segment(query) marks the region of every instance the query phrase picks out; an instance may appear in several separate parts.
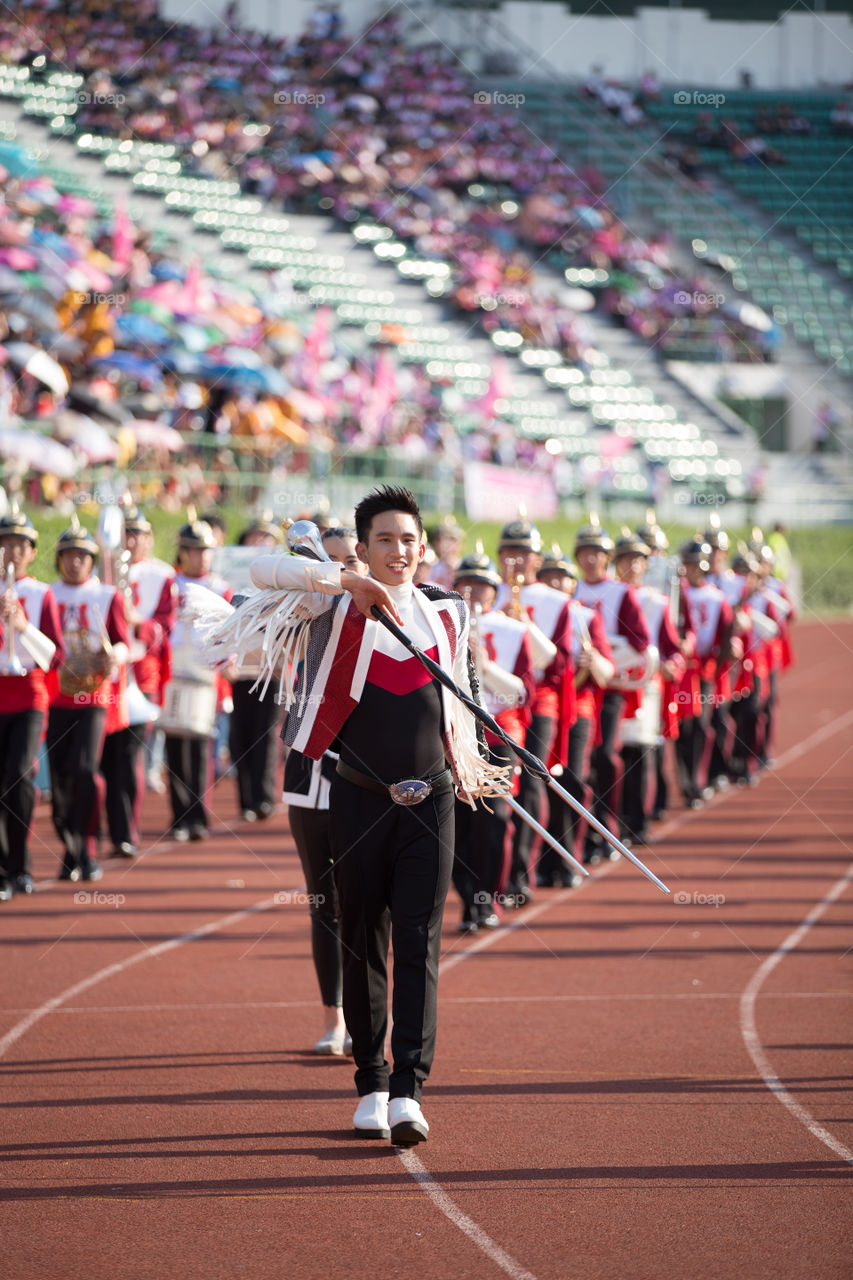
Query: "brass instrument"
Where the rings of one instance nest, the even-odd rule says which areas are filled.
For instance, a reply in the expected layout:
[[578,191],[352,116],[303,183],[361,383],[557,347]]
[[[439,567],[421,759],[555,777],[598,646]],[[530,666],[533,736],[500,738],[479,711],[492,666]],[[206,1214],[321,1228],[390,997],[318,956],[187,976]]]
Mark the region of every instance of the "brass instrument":
[[[15,637],[14,616],[5,622],[5,658],[0,669],[0,675],[7,676],[22,676],[26,674],[25,670],[19,659],[15,650]],[[6,584],[5,590],[12,593],[17,603],[17,595],[15,589],[15,568],[11,560],[5,568]]]
[[60,691],[64,696],[73,698],[79,695],[91,695],[105,682],[112,666],[113,647],[107,635],[102,618],[97,614],[101,633],[99,637],[84,628],[66,632],[64,636],[66,654],[59,678]]
[[[102,568],[102,581],[115,587],[122,596],[127,613],[132,604],[132,589],[129,579],[131,563],[131,552],[121,547],[124,541],[124,514],[120,506],[114,504],[104,507],[99,522],[96,539],[101,548]],[[161,709],[148,700],[139,688],[133,670],[134,653],[130,652],[127,659],[126,706],[130,725],[146,724],[158,720]],[[102,626],[104,642],[109,647],[108,651],[112,656],[112,647]]]
[[517,557],[509,557],[505,562],[504,579],[510,590],[510,599],[505,610],[506,614],[518,621],[526,621],[526,616],[521,597],[521,591],[525,583],[525,575],[517,570],[520,562]]

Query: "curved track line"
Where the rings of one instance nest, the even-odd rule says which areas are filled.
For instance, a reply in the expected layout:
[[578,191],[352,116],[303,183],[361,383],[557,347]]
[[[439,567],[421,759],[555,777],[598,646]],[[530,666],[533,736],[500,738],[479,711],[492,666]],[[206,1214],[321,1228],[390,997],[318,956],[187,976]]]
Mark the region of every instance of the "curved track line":
[[267,899],[259,903],[192,931],[151,947],[146,947],[123,960],[109,965],[74,984],[32,1011],[0,1039],[0,1057],[37,1023],[64,1003],[110,977],[115,976],[145,959],[165,953],[186,943],[191,942],[269,908],[274,905],[274,899]]
[[407,1171],[417,1184],[429,1197],[439,1210],[483,1252],[514,1280],[537,1280],[534,1276],[499,1246],[470,1218],[466,1215],[442,1189],[412,1150],[396,1148],[397,1154]]
[[765,980],[786,955],[793,951],[826,911],[840,896],[853,879],[853,863],[847,872],[820,902],[816,904],[801,923],[760,966],[743,993],[740,1004],[740,1029],[745,1045],[765,1084],[781,1104],[817,1138],[848,1163],[853,1164],[853,1152],[816,1121],[785,1087],[774,1071],[760,1041],[755,1020],[755,1001]]
[[[747,1037],[749,1026],[744,1020],[744,1001],[755,983],[752,1003],[763,981],[791,944],[795,946],[848,882],[849,875],[810,913],[806,921],[764,964],[742,997],[741,1010],[741,1030],[748,1048],[765,1082],[812,1132],[839,1154],[853,1161],[853,1154],[818,1125],[785,1089],[773,1074],[760,1046],[753,1019],[750,1024],[754,1042],[754,1052]],[[410,1150],[397,1148],[397,1154],[407,1171],[449,1221],[467,1236],[514,1280],[536,1280],[460,1209],[433,1178],[417,1156]],[[529,910],[511,925],[446,958],[439,966],[439,974],[443,974],[472,955],[490,946],[499,939],[577,891],[568,890]],[[777,769],[791,762],[820,741],[834,734],[853,720],[853,709],[818,730],[785,753],[776,764]],[[663,824],[656,834],[659,838],[670,834],[698,815],[695,811],[688,812]],[[592,873],[591,879],[602,878],[615,864],[609,862]],[[711,803],[724,801],[726,793],[720,793]]]

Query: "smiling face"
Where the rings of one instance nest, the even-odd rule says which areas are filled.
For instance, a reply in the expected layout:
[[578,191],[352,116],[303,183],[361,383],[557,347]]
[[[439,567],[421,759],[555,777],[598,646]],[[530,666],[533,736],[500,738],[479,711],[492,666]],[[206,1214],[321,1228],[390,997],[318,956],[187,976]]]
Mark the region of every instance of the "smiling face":
[[371,576],[385,586],[398,585],[411,581],[417,567],[425,553],[425,539],[412,515],[398,511],[385,511],[374,516],[371,522],[366,541],[357,543],[358,557],[367,565]]
[[365,575],[368,567],[358,558],[356,538],[349,536],[328,536],[323,537],[323,545],[331,560],[342,564],[343,568]]

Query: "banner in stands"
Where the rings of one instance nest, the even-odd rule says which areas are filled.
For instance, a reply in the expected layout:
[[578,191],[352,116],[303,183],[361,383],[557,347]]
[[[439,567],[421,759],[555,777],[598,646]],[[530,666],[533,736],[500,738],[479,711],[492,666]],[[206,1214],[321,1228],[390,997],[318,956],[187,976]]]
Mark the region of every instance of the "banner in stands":
[[533,519],[549,519],[559,515],[558,499],[550,476],[469,460],[464,467],[464,485],[466,514],[473,520],[509,521],[517,518],[520,502],[525,505],[528,515]]

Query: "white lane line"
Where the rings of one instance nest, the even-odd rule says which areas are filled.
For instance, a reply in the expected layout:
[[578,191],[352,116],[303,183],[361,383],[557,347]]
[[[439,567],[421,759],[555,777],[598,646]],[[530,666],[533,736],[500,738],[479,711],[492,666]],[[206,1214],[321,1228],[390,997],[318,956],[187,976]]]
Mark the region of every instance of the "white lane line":
[[275,905],[275,900],[270,898],[238,912],[233,913],[209,924],[151,947],[146,947],[123,960],[105,967],[74,984],[33,1010],[0,1039],[0,1057],[4,1056],[7,1051],[37,1023],[65,1003],[106,979],[116,976],[142,961],[154,957],[201,938],[267,909]]
[[761,1043],[755,1022],[755,1001],[765,980],[786,955],[792,952],[833,903],[838,899],[853,879],[853,863],[847,872],[832,888],[822,900],[815,905],[802,922],[759,967],[743,993],[740,1004],[740,1030],[746,1047],[766,1085],[773,1094],[809,1132],[847,1162],[853,1165],[853,1151],[817,1122],[787,1089],[774,1071]]
[[[397,1148],[397,1153],[407,1171],[431,1199],[437,1208],[501,1268],[516,1280],[536,1280],[524,1267],[508,1254],[462,1211],[433,1178],[413,1151]],[[443,974],[469,957],[489,947],[512,931],[521,927],[555,905],[576,894],[576,890],[567,890],[538,906],[525,910],[524,914],[510,925],[447,957],[439,964],[439,975]],[[776,769],[783,767],[825,738],[831,736],[853,720],[852,710],[816,732],[783,755],[776,763]],[[700,815],[703,811],[688,811],[682,815],[663,824],[655,833],[656,837],[667,836]],[[590,879],[599,879],[617,864],[608,862],[593,873]],[[705,806],[705,810],[724,801],[728,793],[719,793]],[[831,1135],[826,1134],[833,1148],[841,1154],[850,1155]],[[811,1117],[782,1089],[793,1105],[813,1124]],[[753,1056],[766,1083],[769,1079]],[[817,1136],[827,1133],[816,1124]]]
[[396,1148],[397,1154],[407,1171],[419,1187],[427,1194],[438,1209],[484,1253],[514,1280],[536,1280],[536,1277],[504,1250],[458,1207],[433,1178],[412,1149]]

